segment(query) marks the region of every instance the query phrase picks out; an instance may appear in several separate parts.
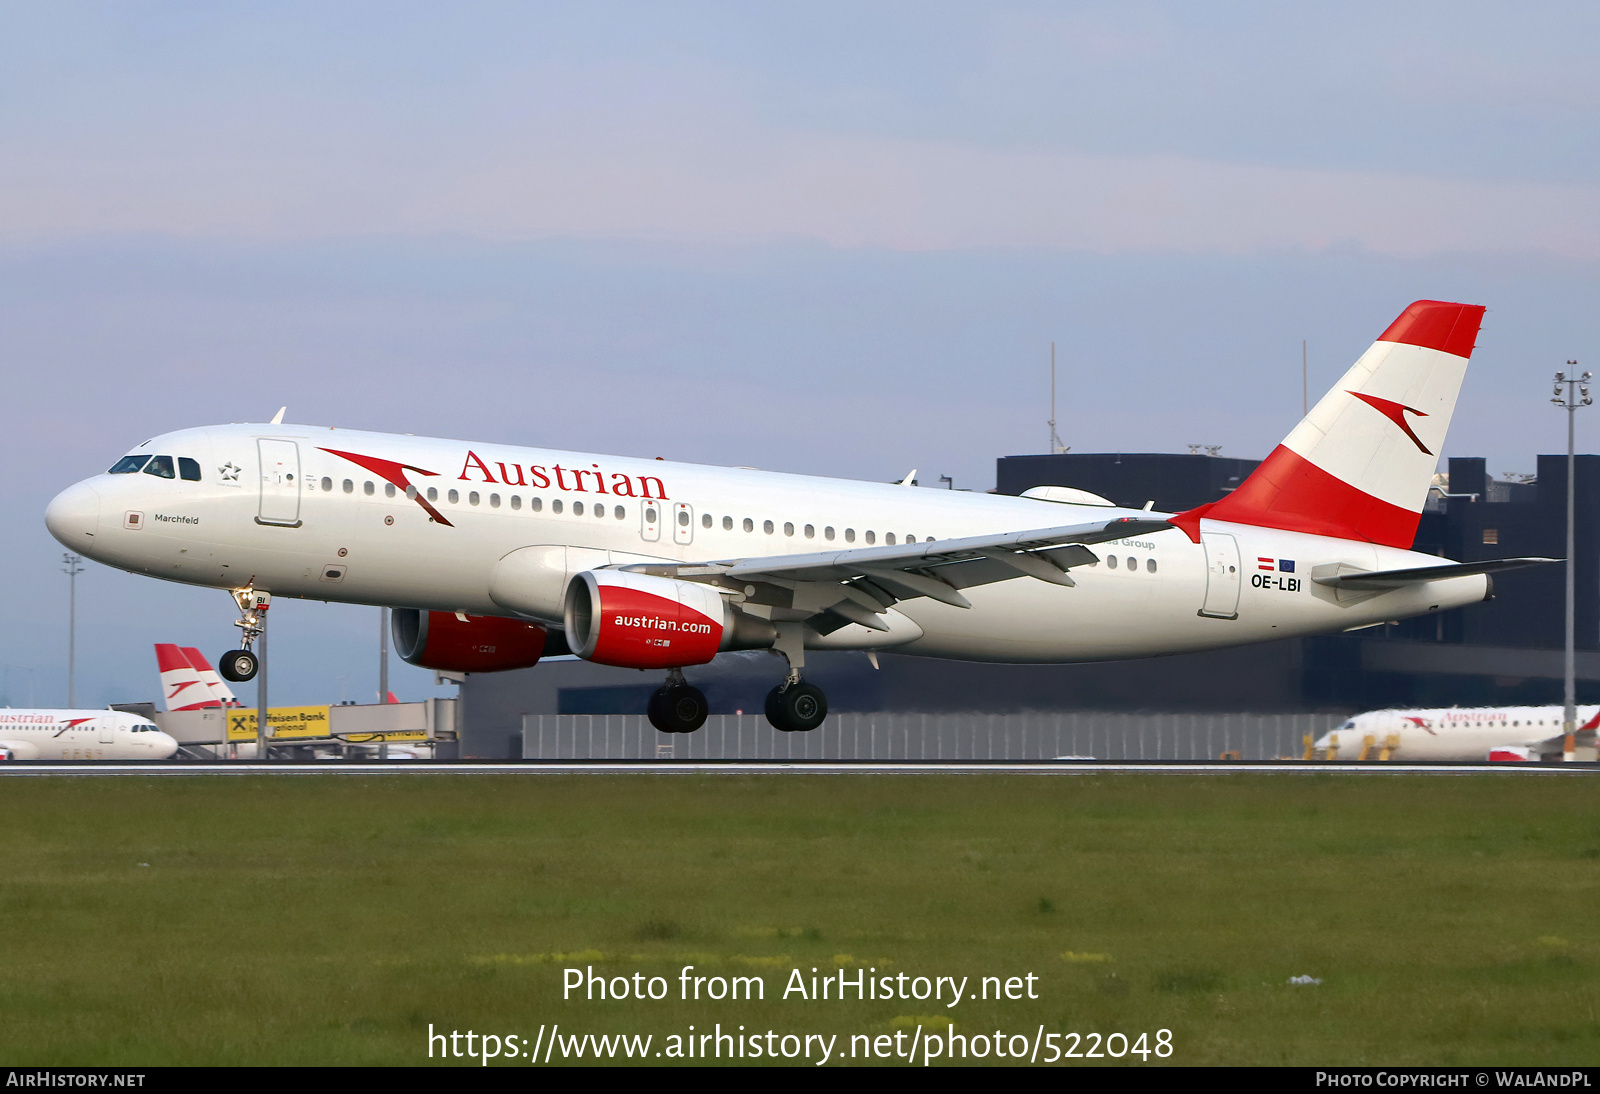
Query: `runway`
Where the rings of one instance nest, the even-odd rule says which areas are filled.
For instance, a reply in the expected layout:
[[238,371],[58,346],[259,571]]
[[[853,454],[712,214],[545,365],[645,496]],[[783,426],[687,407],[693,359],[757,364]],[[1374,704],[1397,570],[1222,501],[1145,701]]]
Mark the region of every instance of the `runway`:
[[1600,763],[1410,763],[1266,761],[922,761],[900,762],[854,761],[625,761],[574,760],[570,761],[334,762],[278,762],[152,763],[16,761],[0,765],[0,777],[103,776],[183,777],[257,775],[465,776],[644,775],[966,775],[997,774],[1079,776],[1102,774],[1207,775],[1255,774],[1384,776],[1389,775],[1430,775],[1579,776],[1600,774]]

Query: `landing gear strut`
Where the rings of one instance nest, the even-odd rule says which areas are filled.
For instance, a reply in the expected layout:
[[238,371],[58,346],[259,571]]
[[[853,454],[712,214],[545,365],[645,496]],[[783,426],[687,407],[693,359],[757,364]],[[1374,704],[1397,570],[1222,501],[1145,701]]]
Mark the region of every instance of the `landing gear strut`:
[[664,733],[690,733],[699,729],[705,722],[709,711],[707,702],[702,692],[685,681],[680,668],[669,671],[667,682],[651,696],[647,709],[648,718],[654,727]]
[[260,663],[250,648],[263,631],[264,615],[270,605],[270,593],[256,591],[252,584],[231,591],[242,615],[234,624],[242,629],[242,648],[230,651],[220,658],[218,672],[224,679],[234,682],[247,682],[257,675]]
[[817,686],[804,682],[800,674],[804,661],[803,631],[800,624],[779,623],[779,637],[773,649],[785,657],[789,666],[785,679],[766,696],[765,714],[769,723],[781,732],[803,732],[817,729],[827,717],[827,703],[825,693]]

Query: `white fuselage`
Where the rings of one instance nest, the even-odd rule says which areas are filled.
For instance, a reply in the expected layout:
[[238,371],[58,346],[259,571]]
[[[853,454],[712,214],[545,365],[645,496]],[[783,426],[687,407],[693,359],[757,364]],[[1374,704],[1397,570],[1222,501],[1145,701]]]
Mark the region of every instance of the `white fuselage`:
[[[1377,750],[1388,749],[1391,760],[1484,761],[1493,750],[1504,748],[1532,748],[1536,751],[1560,752],[1564,735],[1562,707],[1558,706],[1486,708],[1447,708],[1373,711],[1360,714],[1318,739],[1313,746],[1331,758],[1350,760],[1358,758],[1365,747],[1373,759]],[[1577,724],[1591,734],[1595,708],[1579,708]]]
[[117,711],[93,710],[0,708],[0,748],[15,760],[156,760],[171,758],[179,747],[177,741],[141,716]]
[[[183,430],[158,437],[133,451],[167,457],[199,479],[132,473],[99,475],[71,487],[52,501],[46,521],[62,543],[101,563],[174,581],[219,588],[254,587],[279,596],[493,615],[514,615],[491,596],[499,560],[523,547],[552,546],[573,568],[654,559],[684,562],[793,554],[1156,516],[1134,510],[630,458],[304,426],[236,425]],[[832,648],[891,647],[907,654],[1006,662],[1060,662],[1106,660],[1203,649],[1358,627],[1474,602],[1486,595],[1486,578],[1470,575],[1378,593],[1334,590],[1311,581],[1314,576],[1439,564],[1438,558],[1374,544],[1202,519],[1200,544],[1177,527],[1092,548],[1101,561],[1074,569],[1071,589],[1025,577],[966,589],[970,610],[924,598],[902,601],[893,609],[907,620],[886,635],[855,624],[807,644]],[[551,604],[535,617],[558,625],[565,577],[556,566]]]

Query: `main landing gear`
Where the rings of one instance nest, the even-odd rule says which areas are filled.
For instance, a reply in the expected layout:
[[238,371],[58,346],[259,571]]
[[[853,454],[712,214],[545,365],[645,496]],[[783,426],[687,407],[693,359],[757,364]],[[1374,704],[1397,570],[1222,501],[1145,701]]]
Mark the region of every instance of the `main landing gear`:
[[704,694],[686,682],[680,668],[669,671],[668,681],[650,697],[647,709],[649,721],[658,730],[665,733],[690,733],[699,729],[706,720],[709,710]]
[[803,732],[817,729],[827,717],[827,698],[820,687],[802,681],[800,673],[804,660],[803,631],[800,624],[784,623],[779,625],[779,637],[773,648],[788,660],[788,669],[784,681],[767,694],[764,714],[771,725],[781,732]]
[[221,657],[218,668],[219,673],[224,679],[234,682],[246,682],[256,677],[260,663],[250,647],[263,632],[264,616],[270,605],[270,593],[256,591],[252,585],[230,591],[239,607],[242,616],[234,624],[242,629],[242,648],[230,651]]
[[[803,680],[799,674],[804,662],[803,633],[799,624],[784,623],[779,625],[779,637],[773,648],[787,659],[789,667],[784,680],[766,696],[765,715],[770,724],[781,732],[806,732],[818,728],[827,717],[827,699],[822,689]],[[663,733],[690,733],[699,729],[708,718],[708,705],[703,692],[685,682],[681,669],[671,669],[665,684],[651,695],[647,709],[649,722]]]

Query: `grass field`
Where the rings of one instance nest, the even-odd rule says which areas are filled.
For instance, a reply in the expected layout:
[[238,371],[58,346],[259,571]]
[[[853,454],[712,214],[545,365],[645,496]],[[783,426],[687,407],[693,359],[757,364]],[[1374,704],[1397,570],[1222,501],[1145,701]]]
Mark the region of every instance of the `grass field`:
[[[1600,818],[1593,781],[1579,778],[1240,776],[286,777],[7,779],[1,784],[7,866],[0,881],[0,1049],[7,1064],[426,1064],[428,1027],[534,1035],[548,1022],[572,1033],[684,1034],[689,1027],[842,1035],[885,1034],[936,1014],[963,1032],[1172,1032],[1172,1064],[1593,1064],[1599,1059]],[[780,999],[792,967],[931,976],[1037,976],[1038,1000],[938,1002]],[[663,1002],[561,1000],[563,967],[667,979],[674,995]],[[705,975],[764,975],[764,1002],[677,1001],[682,965]]]

